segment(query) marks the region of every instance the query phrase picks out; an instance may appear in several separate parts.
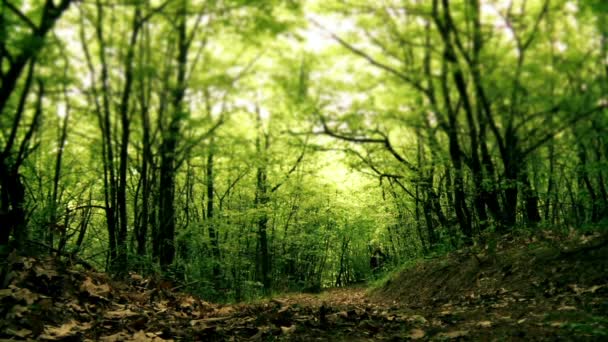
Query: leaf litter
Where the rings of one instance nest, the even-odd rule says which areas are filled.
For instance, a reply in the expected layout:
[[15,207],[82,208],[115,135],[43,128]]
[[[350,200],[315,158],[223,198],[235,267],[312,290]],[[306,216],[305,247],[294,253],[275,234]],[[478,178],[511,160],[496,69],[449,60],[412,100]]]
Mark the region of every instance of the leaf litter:
[[56,341],[193,341],[342,340],[346,341],[385,340],[539,340],[572,339],[601,340],[607,336],[608,288],[608,245],[596,239],[584,238],[563,248],[555,247],[555,243],[532,248],[524,243],[505,243],[506,247],[499,249],[494,259],[487,255],[472,256],[463,251],[441,258],[431,259],[403,272],[372,293],[361,287],[331,289],[318,294],[294,293],[252,303],[225,305],[210,303],[189,294],[170,291],[157,280],[133,273],[123,282],[110,279],[106,274],[78,268],[51,258],[34,258],[11,255],[7,263],[5,282],[0,290],[0,339]]

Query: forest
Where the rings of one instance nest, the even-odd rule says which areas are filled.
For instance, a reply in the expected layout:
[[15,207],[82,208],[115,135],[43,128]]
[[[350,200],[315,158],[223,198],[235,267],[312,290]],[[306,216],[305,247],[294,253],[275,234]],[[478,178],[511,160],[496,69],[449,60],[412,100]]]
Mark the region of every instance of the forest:
[[[51,259],[81,266],[80,272],[101,272],[116,280],[156,279],[159,288],[183,291],[216,304],[255,301],[287,293],[319,293],[324,289],[375,286],[420,260],[456,260],[463,252],[482,266],[510,244],[521,246],[541,240],[552,246],[577,242],[583,245],[558,252],[584,261],[606,251],[608,212],[608,2],[599,0],[115,0],[0,0],[0,287],[15,296],[14,263],[22,270],[47,268]],[[583,295],[608,296],[606,263],[593,261],[599,268]],[[608,336],[607,302],[593,309],[604,313],[592,336]],[[17,259],[28,256],[43,264],[37,268]],[[408,338],[428,338],[422,329],[413,329]],[[102,286],[96,280],[87,290],[90,296]],[[320,304],[320,325],[325,324],[325,305]],[[291,334],[290,327],[279,326],[278,334]],[[552,339],[544,330],[536,337]]]

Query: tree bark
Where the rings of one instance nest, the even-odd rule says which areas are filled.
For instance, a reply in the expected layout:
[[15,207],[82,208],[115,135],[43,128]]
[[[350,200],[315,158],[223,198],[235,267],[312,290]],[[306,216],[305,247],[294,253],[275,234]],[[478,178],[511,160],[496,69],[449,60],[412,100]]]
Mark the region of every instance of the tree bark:
[[176,222],[174,202],[176,181],[176,157],[178,140],[181,136],[181,123],[185,114],[183,107],[183,100],[186,88],[186,74],[187,56],[189,48],[189,43],[186,36],[187,4],[183,1],[177,20],[178,46],[177,61],[177,75],[172,98],[172,113],[168,129],[163,137],[160,149],[161,156],[159,194],[159,261],[162,269],[166,271],[173,262],[175,255],[175,247],[174,243]]

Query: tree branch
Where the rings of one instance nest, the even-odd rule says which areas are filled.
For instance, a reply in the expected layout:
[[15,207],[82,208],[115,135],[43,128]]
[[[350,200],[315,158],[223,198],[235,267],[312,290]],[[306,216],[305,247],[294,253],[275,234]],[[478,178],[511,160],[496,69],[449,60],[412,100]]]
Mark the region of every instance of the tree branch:
[[309,19],[313,24],[329,34],[329,35],[341,45],[355,54],[365,59],[371,64],[396,76],[412,86],[416,89],[424,93],[429,91],[421,85],[421,84],[405,74],[394,68],[377,60],[364,51],[353,46],[337,35],[324,28],[323,26],[313,19],[309,17]]
[[384,145],[390,154],[396,159],[407,167],[411,171],[417,172],[417,168],[409,162],[395,150],[391,143],[389,139],[384,133],[377,131],[374,133],[381,135],[383,138],[356,137],[346,135],[335,132],[330,129],[327,124],[323,116],[319,115],[323,126],[323,134],[342,140],[357,143],[368,143],[379,144]]
[[37,31],[38,27],[23,13],[9,1],[5,0],[2,0],[2,3],[7,6],[10,11],[12,12],[30,27],[33,31]]
[[306,149],[307,146],[305,145],[300,155],[294,164],[287,173],[282,181],[275,185],[270,191],[272,193],[279,189],[290,176],[296,170],[298,165],[300,164],[303,159],[305,155]]
[[548,133],[530,146],[522,152],[523,158],[541,146],[545,143],[552,139],[558,134],[564,130],[575,124],[581,120],[587,118],[596,112],[608,109],[608,104],[601,104],[585,112],[575,115],[569,120],[555,130]]

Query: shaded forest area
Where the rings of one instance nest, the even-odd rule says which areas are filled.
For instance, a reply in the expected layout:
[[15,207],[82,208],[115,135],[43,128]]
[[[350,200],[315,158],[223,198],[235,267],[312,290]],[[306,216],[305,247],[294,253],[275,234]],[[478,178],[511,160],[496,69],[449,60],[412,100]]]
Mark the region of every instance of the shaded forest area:
[[[602,0],[315,1],[169,0],[0,0],[0,254],[5,261],[19,255],[54,256],[128,280],[135,273],[164,280],[169,288],[188,291],[211,301],[236,302],[289,291],[312,291],[373,281],[395,266],[465,248],[494,251],[502,236],[525,236],[545,231],[583,234],[602,230],[608,220],[608,3]],[[2,288],[9,286],[10,262],[2,265]]]

